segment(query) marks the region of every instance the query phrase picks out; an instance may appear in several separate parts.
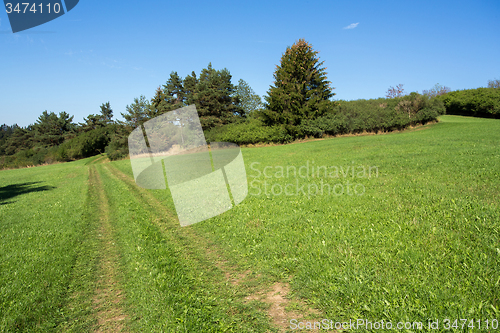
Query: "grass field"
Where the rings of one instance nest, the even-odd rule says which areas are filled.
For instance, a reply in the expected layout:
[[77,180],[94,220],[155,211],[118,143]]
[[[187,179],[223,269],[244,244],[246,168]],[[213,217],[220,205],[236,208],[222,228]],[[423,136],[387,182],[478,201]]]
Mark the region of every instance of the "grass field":
[[[289,145],[242,149],[249,185],[249,195],[241,204],[219,216],[184,228],[180,228],[168,190],[145,190],[135,186],[129,160],[108,163],[103,156],[69,163],[0,172],[0,332],[88,332],[278,332],[291,331],[290,320],[302,321],[328,319],[341,322],[359,320],[423,323],[423,329],[404,329],[399,331],[444,331],[443,319],[473,319],[475,327],[459,325],[451,331],[496,331],[485,327],[485,322],[500,319],[500,120],[443,116],[438,123],[399,133],[335,138]],[[440,320],[440,330],[428,330],[428,320]]]

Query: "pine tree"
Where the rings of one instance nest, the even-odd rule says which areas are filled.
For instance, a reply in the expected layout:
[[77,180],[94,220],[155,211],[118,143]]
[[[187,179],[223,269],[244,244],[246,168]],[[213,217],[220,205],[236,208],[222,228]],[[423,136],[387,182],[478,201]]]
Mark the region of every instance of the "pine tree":
[[235,87],[231,82],[232,77],[227,69],[217,70],[213,69],[210,62],[207,68],[202,70],[196,89],[196,95],[195,102],[202,127],[206,129],[234,122],[239,117],[244,116],[244,111],[239,104],[239,99],[234,94]]
[[13,133],[9,137],[4,145],[5,155],[12,155],[21,150],[25,149],[29,149],[33,147],[34,127],[33,125],[29,125],[28,127],[24,128],[20,127],[16,127]]
[[109,102],[103,103],[100,107],[101,111],[100,114],[91,114],[84,119],[84,123],[79,123],[80,126],[79,131],[87,132],[96,129],[101,128],[113,123],[112,116],[113,118],[113,111],[110,106]]
[[142,94],[139,98],[135,98],[133,103],[131,105],[127,105],[126,108],[127,113],[120,113],[126,120],[125,124],[133,129],[141,125],[150,118],[151,108],[150,103]]
[[101,111],[101,118],[103,122],[105,125],[109,124],[113,122],[112,118],[113,116],[113,111],[110,106],[110,104],[108,101],[107,103],[103,103],[100,107]]
[[84,123],[79,123],[80,127],[79,130],[85,132],[105,126],[100,115],[91,114],[85,118],[84,119]]
[[6,154],[6,143],[7,143],[9,139],[13,134],[16,129],[20,127],[16,124],[9,126],[7,124],[3,124],[0,128],[0,156]]
[[317,56],[318,52],[313,50],[312,46],[301,38],[298,42],[287,48],[281,59],[280,66],[276,65],[276,70],[274,74],[274,81],[268,92],[268,96],[265,96],[265,109],[261,114],[265,123],[269,125],[284,124],[290,132],[295,132],[298,125],[305,119],[314,119],[325,114],[331,107],[333,103],[329,99],[335,95],[326,76],[326,68],[322,67],[325,62],[320,62]]
[[183,82],[184,91],[185,103],[186,106],[194,104],[196,104],[197,100],[197,90],[198,80],[196,75],[194,71],[192,71],[191,75],[186,76],[186,77]]
[[241,106],[243,109],[246,115],[248,115],[254,111],[262,109],[263,106],[261,98],[259,95],[257,95],[247,82],[240,78],[236,87],[235,91],[235,95],[239,98]]
[[179,76],[177,72],[171,72],[170,76],[166,83],[163,87],[164,87],[164,94],[167,99],[167,103],[172,105],[174,110],[175,109],[183,106],[184,99],[184,95],[183,80]]
[[149,115],[150,118],[153,118],[169,111],[169,105],[167,105],[166,96],[163,89],[162,90],[161,86],[156,89],[155,96],[151,99]]
[[59,116],[52,112],[44,111],[39,117],[34,126],[34,137],[33,139],[36,145],[42,147],[47,147],[59,145],[66,139],[72,136],[76,128],[75,124],[72,123],[73,117],[65,112],[60,112]]
[[185,93],[183,85],[183,79],[179,76],[177,72],[171,72],[170,76],[166,83],[163,87],[158,87],[155,93],[155,95],[151,100],[151,108],[150,112],[149,117],[152,118],[173,110],[186,106],[185,101]]

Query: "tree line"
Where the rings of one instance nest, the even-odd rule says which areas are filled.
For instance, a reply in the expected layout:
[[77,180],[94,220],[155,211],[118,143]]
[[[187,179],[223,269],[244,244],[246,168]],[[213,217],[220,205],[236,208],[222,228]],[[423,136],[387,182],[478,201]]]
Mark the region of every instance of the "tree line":
[[228,69],[215,70],[210,63],[198,75],[193,71],[184,78],[172,71],[166,83],[158,87],[150,100],[142,95],[134,99],[122,114],[124,121],[115,121],[109,102],[101,104],[99,113],[87,116],[82,123],[73,123],[73,117],[65,112],[56,113],[44,111],[34,124],[24,127],[4,125],[0,127],[0,167],[12,167],[72,160],[91,156],[105,152],[111,160],[128,156],[128,136],[131,131],[148,120],[170,111],[189,105],[196,106],[207,141],[226,141],[241,144],[251,144],[263,142],[288,142],[306,137],[317,137],[350,133],[389,131],[435,120],[443,113],[475,115],[499,115],[499,80],[489,81],[489,88],[451,92],[449,88],[438,84],[420,94],[416,92],[405,94],[402,83],[388,89],[386,98],[351,101],[333,100],[335,94],[327,75],[327,69],[310,43],[301,38],[285,50],[273,75],[274,79],[263,101],[243,79],[235,85]]
[[194,71],[184,78],[180,77],[177,72],[172,72],[166,83],[162,86],[157,88],[153,98],[149,100],[144,96],[134,99],[133,103],[126,108],[126,112],[121,114],[125,120],[125,125],[135,128],[147,120],[167,112],[186,106],[195,104],[199,115],[201,126],[205,129],[221,126],[240,120],[261,107],[260,97],[254,93],[250,86],[243,80],[239,81],[238,85],[234,85],[231,81],[232,77],[229,71],[225,68],[221,70],[215,70],[210,63],[207,68],[203,69],[198,77]]
[[44,111],[33,124],[25,127],[2,125],[0,129],[0,167],[15,167],[72,160],[87,157],[106,152],[111,159],[118,159],[128,156],[128,136],[132,130],[146,121],[169,111],[189,105],[195,104],[204,130],[222,126],[235,122],[241,121],[257,110],[262,108],[262,100],[253,90],[248,83],[241,78],[236,86],[231,81],[232,77],[228,69],[215,70],[210,63],[197,76],[194,71],[183,79],[177,72],[172,72],[164,85],[158,87],[153,97],[148,100],[144,95],[134,99],[122,114],[124,121],[113,120],[113,112],[109,102],[100,105],[100,113],[87,115],[82,123],[73,123],[73,117],[65,112],[58,113]]

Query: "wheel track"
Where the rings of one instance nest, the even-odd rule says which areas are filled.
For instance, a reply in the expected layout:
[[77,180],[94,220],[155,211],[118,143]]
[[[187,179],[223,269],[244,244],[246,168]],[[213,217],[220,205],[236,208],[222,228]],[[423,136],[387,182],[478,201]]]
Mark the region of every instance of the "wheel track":
[[[220,247],[197,233],[193,228],[181,227],[175,213],[171,211],[148,190],[138,187],[132,178],[109,163],[102,167],[115,179],[124,183],[136,198],[148,206],[150,211],[155,218],[153,222],[159,227],[163,234],[182,247],[184,255],[194,258],[199,262],[201,266],[209,269],[214,267],[220,271],[220,287],[232,290],[232,294],[245,302],[258,301],[265,303],[269,306],[267,314],[279,332],[285,332],[289,326],[286,319],[290,318],[319,317],[319,312],[306,306],[304,302],[300,302],[307,310],[303,313],[290,312],[286,315],[285,308],[290,301],[286,297],[289,288],[287,283],[276,282],[269,287],[265,278],[261,278],[261,274],[252,275],[250,270],[237,269],[238,265],[229,261],[224,255]],[[258,279],[262,283],[255,283]],[[242,287],[246,290],[241,292]],[[249,287],[253,281],[253,286]]]
[[102,165],[114,178],[126,184],[135,197],[148,206],[150,211],[155,218],[153,221],[160,229],[164,235],[169,237],[173,241],[180,244],[183,247],[187,249],[189,254],[193,255],[196,253],[201,255],[202,262],[214,264],[222,270],[224,275],[235,275],[238,271],[232,271],[223,264],[229,262],[222,253],[222,250],[215,244],[209,241],[195,232],[192,228],[180,227],[176,214],[170,210],[147,190],[139,187],[135,184],[135,181],[112,165]]
[[[150,218],[152,224],[156,226],[164,239],[172,246],[177,249],[175,254],[181,261],[185,260],[191,263],[190,268],[195,274],[198,285],[210,284],[222,293],[219,295],[225,299],[239,300],[240,304],[250,303],[244,297],[253,292],[254,289],[263,287],[255,282],[255,275],[243,273],[236,269],[238,265],[228,265],[229,261],[221,254],[221,250],[213,243],[195,233],[191,228],[180,227],[177,216],[147,190],[141,188],[136,185],[134,180],[110,164],[99,166],[100,171],[105,173],[105,177],[124,185]],[[228,310],[228,317],[233,313],[239,313],[238,306]],[[252,310],[266,316],[267,311]],[[248,285],[242,285],[246,282],[253,283],[252,291]]]
[[128,320],[128,316],[125,312],[123,306],[124,298],[124,294],[117,277],[119,265],[118,260],[119,255],[114,240],[114,231],[110,221],[110,216],[108,200],[105,194],[99,173],[94,165],[89,166],[89,178],[90,190],[95,201],[97,200],[100,219],[99,223],[98,236],[100,239],[100,255],[98,267],[98,278],[95,295],[93,300],[95,312],[95,316],[97,320],[96,332],[118,332],[123,331],[125,322]]

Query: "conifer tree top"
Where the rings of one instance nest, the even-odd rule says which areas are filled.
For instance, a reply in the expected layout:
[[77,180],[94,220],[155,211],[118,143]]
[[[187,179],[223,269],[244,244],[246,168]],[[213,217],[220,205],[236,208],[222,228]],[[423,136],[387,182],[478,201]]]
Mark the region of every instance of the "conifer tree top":
[[278,124],[299,125],[303,119],[313,119],[324,114],[331,106],[330,98],[334,96],[330,83],[327,79],[326,67],[323,67],[324,62],[319,60],[317,55],[319,52],[314,50],[311,45],[303,39],[300,39],[291,46],[287,48],[275,70],[273,83],[270,87],[268,94],[265,98],[266,102],[264,116],[265,122],[269,125]]

